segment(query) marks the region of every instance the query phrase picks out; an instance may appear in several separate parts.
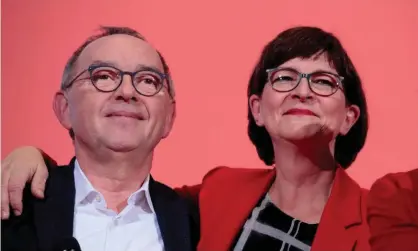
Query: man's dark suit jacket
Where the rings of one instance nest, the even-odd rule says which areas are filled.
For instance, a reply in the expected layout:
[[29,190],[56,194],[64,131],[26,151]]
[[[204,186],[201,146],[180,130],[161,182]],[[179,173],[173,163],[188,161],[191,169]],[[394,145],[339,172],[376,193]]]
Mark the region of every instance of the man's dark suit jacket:
[[[45,251],[54,250],[56,246],[61,244],[64,240],[72,237],[73,233],[74,208],[75,204],[75,187],[73,171],[74,169],[74,158],[68,166],[54,167],[53,169],[49,164],[49,177],[47,181],[44,199],[37,199],[32,196],[29,186],[25,189],[23,203],[23,213],[19,216],[11,216],[10,219],[2,221],[1,226],[1,251],[36,251],[40,250]],[[156,212],[158,222],[165,248],[168,251],[190,251],[195,250],[199,236],[199,225],[198,210],[194,203],[191,203],[180,197],[170,188],[150,178],[149,187],[152,202]],[[141,233],[138,233],[138,238],[141,238]]]

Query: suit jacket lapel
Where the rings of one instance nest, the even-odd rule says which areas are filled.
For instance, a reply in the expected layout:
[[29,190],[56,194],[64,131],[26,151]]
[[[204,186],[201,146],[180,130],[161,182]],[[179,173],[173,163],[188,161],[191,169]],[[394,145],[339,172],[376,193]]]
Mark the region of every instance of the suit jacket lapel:
[[[361,189],[348,175],[342,168],[338,168],[336,174],[330,197],[324,209],[311,251],[333,251],[337,250],[342,251],[349,251],[353,250],[356,244],[356,240],[357,234],[350,234],[350,231],[356,231],[356,226],[358,226],[362,223],[361,204]],[[332,236],[338,236],[338,239],[333,239]]]
[[194,250],[192,246],[189,220],[187,205],[182,201],[174,191],[161,183],[154,181],[151,176],[149,185],[150,193],[154,209],[156,213],[159,226],[166,251],[178,251],[176,250],[189,251]]
[[48,250],[61,241],[66,238],[73,236],[74,202],[75,204],[75,188],[73,172],[74,166],[74,159],[70,162],[70,166],[56,167],[49,168],[50,173],[49,178],[47,181],[45,192],[45,198],[41,200],[35,200],[34,205],[34,222],[37,234],[38,234],[39,246],[42,250]]

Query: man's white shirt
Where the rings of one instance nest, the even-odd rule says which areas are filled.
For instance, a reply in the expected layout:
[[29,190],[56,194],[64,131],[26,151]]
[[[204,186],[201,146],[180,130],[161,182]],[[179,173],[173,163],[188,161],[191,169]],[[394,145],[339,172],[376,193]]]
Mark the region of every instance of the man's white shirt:
[[149,184],[150,176],[148,176],[141,187],[128,198],[128,204],[119,214],[107,208],[106,203],[103,196],[95,190],[81,169],[76,159],[74,170],[75,190],[76,190],[74,214],[74,230],[73,235],[78,241],[83,251],[160,251],[164,250],[164,245],[149,191]]

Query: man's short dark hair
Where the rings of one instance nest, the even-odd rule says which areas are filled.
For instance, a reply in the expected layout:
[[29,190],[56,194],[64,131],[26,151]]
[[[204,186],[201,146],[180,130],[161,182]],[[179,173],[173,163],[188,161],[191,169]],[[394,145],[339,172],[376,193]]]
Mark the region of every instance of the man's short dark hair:
[[[88,37],[82,45],[77,48],[67,62],[63,74],[61,84],[61,89],[65,89],[69,82],[71,81],[74,74],[73,70],[76,62],[79,57],[85,48],[91,43],[100,38],[113,35],[127,35],[135,37],[144,41],[147,41],[144,36],[135,30],[131,28],[127,27],[107,26],[101,26],[99,29],[99,33],[92,36]],[[175,90],[173,85],[169,67],[161,53],[157,50],[159,56],[163,66],[164,72],[168,77],[169,83],[168,89],[171,96],[174,98],[174,94]],[[74,131],[70,128],[69,133],[72,139],[74,139]]]
[[[248,98],[254,94],[260,97],[267,82],[267,75],[266,70],[277,67],[291,59],[298,58],[306,59],[324,52],[331,66],[333,66],[340,76],[344,77],[344,91],[347,103],[358,106],[360,110],[359,118],[347,134],[337,136],[335,148],[335,160],[344,168],[348,168],[354,161],[357,155],[363,147],[366,139],[368,128],[368,114],[366,100],[360,78],[351,60],[339,40],[332,34],[316,27],[306,27],[302,26],[288,29],[278,35],[264,47],[258,62],[253,71],[249,83],[247,93]],[[259,127],[255,122],[248,103],[248,136],[256,148],[260,159],[267,165],[273,165],[275,157],[271,138],[265,127]]]

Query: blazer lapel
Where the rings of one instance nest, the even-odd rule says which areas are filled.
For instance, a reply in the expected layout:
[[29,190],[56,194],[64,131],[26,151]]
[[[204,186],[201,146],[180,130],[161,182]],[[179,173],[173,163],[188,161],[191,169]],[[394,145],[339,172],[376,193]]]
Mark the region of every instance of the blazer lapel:
[[[356,226],[358,226],[362,223],[361,204],[361,189],[346,173],[342,168],[338,168],[336,174],[330,197],[324,209],[322,216],[312,247],[311,251],[349,251],[354,250],[356,243],[356,238],[357,234],[349,233],[356,230]],[[338,236],[338,238],[334,238],[331,236]]]
[[52,248],[62,240],[73,236],[73,222],[74,214],[75,192],[75,188],[73,172],[74,166],[74,158],[69,166],[55,167],[49,168],[50,174],[46,184],[45,195],[45,199],[34,201],[34,222],[36,230],[38,236],[39,246],[41,250],[48,250]]
[[271,170],[260,170],[260,173],[247,175],[244,179],[238,179],[239,183],[232,180],[226,183],[219,183],[205,184],[205,188],[201,190],[199,197],[199,201],[201,213],[201,238],[198,247],[198,251],[209,251],[218,250],[216,251],[230,250],[233,243],[249,215],[260,199],[267,191],[273,180],[275,172],[272,168]]
[[189,251],[194,250],[191,242],[190,223],[190,219],[188,215],[188,209],[186,205],[174,191],[161,183],[154,181],[152,177],[150,180],[149,186],[152,203],[156,213],[159,226],[166,251],[176,251],[180,250],[185,251]]

